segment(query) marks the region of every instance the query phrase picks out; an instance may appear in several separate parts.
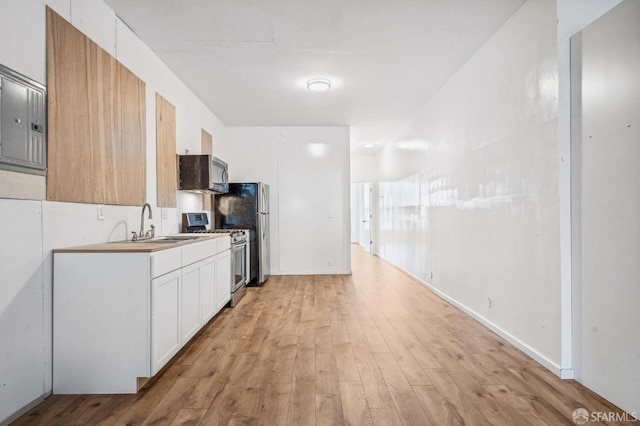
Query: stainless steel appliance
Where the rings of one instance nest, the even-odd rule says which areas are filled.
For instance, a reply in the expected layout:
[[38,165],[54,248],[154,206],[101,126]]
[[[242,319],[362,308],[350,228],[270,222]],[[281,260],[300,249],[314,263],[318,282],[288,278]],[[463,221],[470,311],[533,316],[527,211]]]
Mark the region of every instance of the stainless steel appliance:
[[228,192],[228,167],[227,163],[209,154],[201,154],[193,155],[179,155],[179,189],[185,191],[200,193],[215,194]]
[[243,296],[244,296],[249,279],[249,262],[250,256],[249,235],[249,231],[244,229],[206,229],[209,222],[207,213],[204,212],[200,213],[183,213],[183,232],[190,233],[229,233],[231,241],[231,269],[232,273],[231,282],[231,297],[230,306],[234,307]]
[[250,268],[249,285],[262,285],[267,279],[270,274],[269,217],[269,186],[264,183],[229,183],[229,193],[215,196],[214,209],[214,228],[219,229],[250,229]]

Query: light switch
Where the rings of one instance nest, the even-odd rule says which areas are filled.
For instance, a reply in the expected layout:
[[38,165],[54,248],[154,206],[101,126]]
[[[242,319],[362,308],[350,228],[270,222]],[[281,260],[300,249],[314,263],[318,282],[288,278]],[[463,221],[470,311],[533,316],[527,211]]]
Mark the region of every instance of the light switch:
[[104,205],[100,204],[97,207],[97,219],[100,220],[105,220],[104,213]]

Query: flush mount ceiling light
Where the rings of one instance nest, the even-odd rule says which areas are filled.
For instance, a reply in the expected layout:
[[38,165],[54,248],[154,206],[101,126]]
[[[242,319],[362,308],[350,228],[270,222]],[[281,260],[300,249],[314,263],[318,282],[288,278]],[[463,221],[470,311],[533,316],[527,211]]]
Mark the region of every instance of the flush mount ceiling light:
[[307,82],[307,87],[309,90],[316,91],[325,91],[330,89],[331,87],[331,82],[327,79],[320,78],[316,78],[308,81]]
[[371,143],[366,143],[361,146],[364,148],[371,148],[375,147],[375,144]]

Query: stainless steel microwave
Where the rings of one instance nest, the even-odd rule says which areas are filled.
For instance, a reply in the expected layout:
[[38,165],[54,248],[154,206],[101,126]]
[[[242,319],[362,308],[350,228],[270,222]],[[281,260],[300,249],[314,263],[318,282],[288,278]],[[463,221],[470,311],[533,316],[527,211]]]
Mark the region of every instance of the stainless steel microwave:
[[179,155],[179,190],[206,194],[227,193],[229,189],[228,180],[228,167],[227,163],[209,154],[191,154],[187,155]]

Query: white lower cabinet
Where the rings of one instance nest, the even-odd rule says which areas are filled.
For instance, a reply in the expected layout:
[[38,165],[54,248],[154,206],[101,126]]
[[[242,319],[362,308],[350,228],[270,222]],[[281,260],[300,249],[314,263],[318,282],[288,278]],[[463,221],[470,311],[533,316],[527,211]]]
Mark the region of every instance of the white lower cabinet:
[[54,325],[53,390],[55,394],[87,393],[136,393],[139,385],[157,373],[230,299],[230,241],[228,235],[154,252],[126,252],[92,251],[88,248],[54,250],[53,321]]
[[181,346],[180,315],[180,290],[185,287],[181,270],[176,270],[160,277],[156,278],[151,281],[152,285],[151,328],[152,332],[151,341],[152,346],[151,357],[152,375],[158,372],[179,350]]

